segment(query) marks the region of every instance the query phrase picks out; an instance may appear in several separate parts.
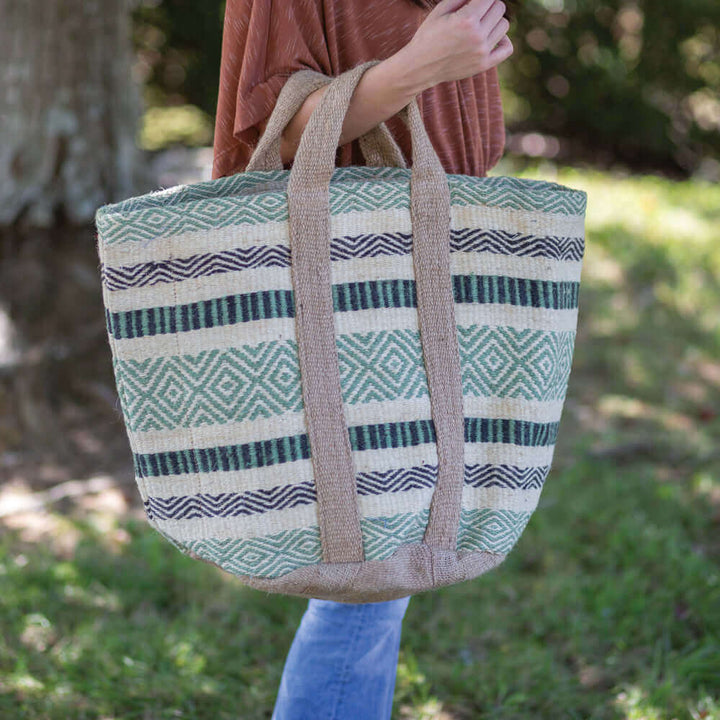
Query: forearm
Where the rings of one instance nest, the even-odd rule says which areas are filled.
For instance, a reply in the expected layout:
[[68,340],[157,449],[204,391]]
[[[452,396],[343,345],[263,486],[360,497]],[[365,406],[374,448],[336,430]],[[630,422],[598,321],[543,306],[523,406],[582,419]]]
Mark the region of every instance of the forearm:
[[[422,72],[412,72],[414,65],[406,53],[401,51],[372,67],[364,73],[353,94],[343,126],[338,146],[344,145],[363,135],[376,126],[393,116],[406,106],[419,93],[431,86]],[[309,95],[302,106],[287,126],[281,139],[281,155],[283,163],[287,163],[294,157],[305,127],[311,115],[327,88],[323,87]]]

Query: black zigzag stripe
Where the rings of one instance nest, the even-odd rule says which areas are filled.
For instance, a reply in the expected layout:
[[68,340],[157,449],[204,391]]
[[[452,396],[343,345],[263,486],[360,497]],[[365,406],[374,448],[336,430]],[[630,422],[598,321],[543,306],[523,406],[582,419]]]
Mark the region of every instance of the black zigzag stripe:
[[372,257],[383,255],[400,255],[409,254],[412,250],[412,235],[408,233],[401,233],[372,234],[365,234],[357,236],[348,236],[332,239],[330,254],[333,261],[355,258]]
[[572,237],[547,237],[496,230],[473,229],[452,230],[451,237],[451,247],[452,251],[469,252],[489,252],[495,254],[508,255],[522,257],[544,257],[564,261],[578,261],[582,259],[584,252],[584,239]]
[[[190,496],[175,496],[167,498],[150,497],[143,503],[150,519],[195,519],[207,517],[234,517],[287,509],[316,502],[316,494],[312,481],[290,486],[281,486],[266,490],[257,490],[244,493],[202,494]],[[424,466],[415,468],[378,472],[360,473],[357,477],[357,490],[359,495],[378,495],[432,487],[436,481],[437,466]]]
[[379,471],[357,474],[356,483],[358,495],[377,495],[417,489],[430,488],[436,483],[437,467],[426,465],[421,467],[415,467],[408,469],[393,470],[383,472]]
[[[283,510],[318,502],[313,482],[304,482],[295,485],[281,486],[266,490],[256,490],[243,493],[200,494],[191,496],[149,497],[144,504],[148,517],[152,520],[188,520],[206,518],[221,518],[255,515],[271,511]],[[407,469],[359,473],[356,480],[358,494],[364,496],[389,494],[433,487],[437,479],[438,465],[424,465]],[[541,489],[550,467],[520,468],[502,465],[465,465],[465,485],[478,488],[498,486],[516,490]]]
[[[152,285],[163,282],[176,282],[226,272],[239,271],[262,267],[288,267],[291,263],[289,247],[278,245],[231,249],[214,253],[199,254],[188,257],[123,266],[111,267],[101,264],[101,280],[112,291]],[[542,237],[498,230],[462,229],[451,232],[451,252],[485,252],[522,257],[544,257],[567,261],[579,261],[583,255],[585,242],[582,238]],[[331,260],[335,261],[384,255],[393,256],[405,255],[412,252],[412,235],[407,233],[384,233],[334,238],[331,243]]]
[[181,519],[185,520],[212,517],[233,517],[263,513],[272,510],[283,510],[316,502],[315,488],[313,482],[305,482],[290,486],[281,486],[266,490],[259,490],[243,493],[225,493],[216,495],[202,494],[187,496],[175,496],[167,498],[150,497],[144,503],[149,519]]
[[258,246],[245,249],[236,249],[210,254],[200,254],[184,258],[178,258],[162,262],[152,262],[114,268],[101,265],[101,278],[109,290],[121,290],[133,287],[151,286],[163,282],[175,282],[222,273],[264,267],[286,267],[290,265],[290,252],[288,247],[280,246]]
[[465,465],[465,484],[475,488],[496,486],[512,489],[541,489],[549,471],[550,466],[540,467],[519,468],[514,466],[485,464],[486,465]]

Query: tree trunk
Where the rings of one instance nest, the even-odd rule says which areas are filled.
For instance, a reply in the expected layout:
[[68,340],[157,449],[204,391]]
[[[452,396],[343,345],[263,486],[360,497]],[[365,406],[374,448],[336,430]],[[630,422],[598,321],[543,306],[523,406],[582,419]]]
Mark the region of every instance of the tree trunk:
[[0,95],[0,117],[2,121],[2,142],[0,146],[0,226],[8,226],[20,220],[25,227],[50,227],[60,219],[79,224],[91,221],[97,206],[135,194],[143,183],[140,155],[135,146],[135,134],[140,108],[139,93],[132,79],[131,13],[132,0],[0,0],[0,63],[3,91]]
[[79,449],[71,443],[60,413],[65,407],[91,404],[87,390],[112,384],[92,223],[97,207],[150,189],[141,154],[134,142],[141,108],[140,94],[132,76],[131,8],[135,0],[0,0],[0,248],[0,477],[4,459],[19,451],[38,458],[49,454],[69,466]]

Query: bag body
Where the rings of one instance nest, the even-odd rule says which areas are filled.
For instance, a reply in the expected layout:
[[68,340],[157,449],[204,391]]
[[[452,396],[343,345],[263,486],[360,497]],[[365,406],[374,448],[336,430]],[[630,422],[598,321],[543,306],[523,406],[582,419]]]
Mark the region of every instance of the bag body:
[[[333,79],[308,71],[289,78],[247,173],[178,187],[99,208],[96,218],[104,304],[116,382],[140,491],[150,524],[183,552],[218,566],[260,590],[349,602],[384,601],[469,579],[498,566],[515,545],[535,509],[551,463],[573,356],[584,233],[585,193],[548,182],[502,177],[480,178],[444,173],[428,140],[415,102],[402,114],[413,135],[413,166],[407,169],[383,126],[362,140],[369,166],[334,168],[334,151],[353,88],[373,61]],[[279,164],[279,133],[310,91],[324,83],[330,86],[307,126],[290,172]]]

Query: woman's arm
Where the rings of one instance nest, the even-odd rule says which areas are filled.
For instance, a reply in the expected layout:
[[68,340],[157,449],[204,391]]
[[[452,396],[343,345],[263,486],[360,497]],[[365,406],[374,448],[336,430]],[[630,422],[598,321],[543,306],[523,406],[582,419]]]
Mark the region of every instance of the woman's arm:
[[[399,53],[366,70],[353,93],[343,126],[338,146],[341,146],[363,135],[376,126],[398,113],[402,108],[406,107],[413,98],[427,87],[416,73],[409,73],[407,67]],[[281,157],[284,165],[294,158],[303,132],[312,113],[328,88],[324,87],[311,93],[286,127],[281,140]],[[260,124],[263,133],[268,120]]]
[[[513,48],[506,34],[510,24],[504,19],[505,5],[499,0],[442,0],[428,15],[410,42],[394,55],[372,67],[364,73],[353,94],[345,120],[338,145],[349,143],[396,114],[418,94],[440,82],[466,78],[494,67],[511,55]],[[285,129],[281,141],[281,157],[284,165],[293,159],[308,120],[327,88],[323,87],[310,94]],[[261,132],[266,130],[267,120],[260,124]]]

